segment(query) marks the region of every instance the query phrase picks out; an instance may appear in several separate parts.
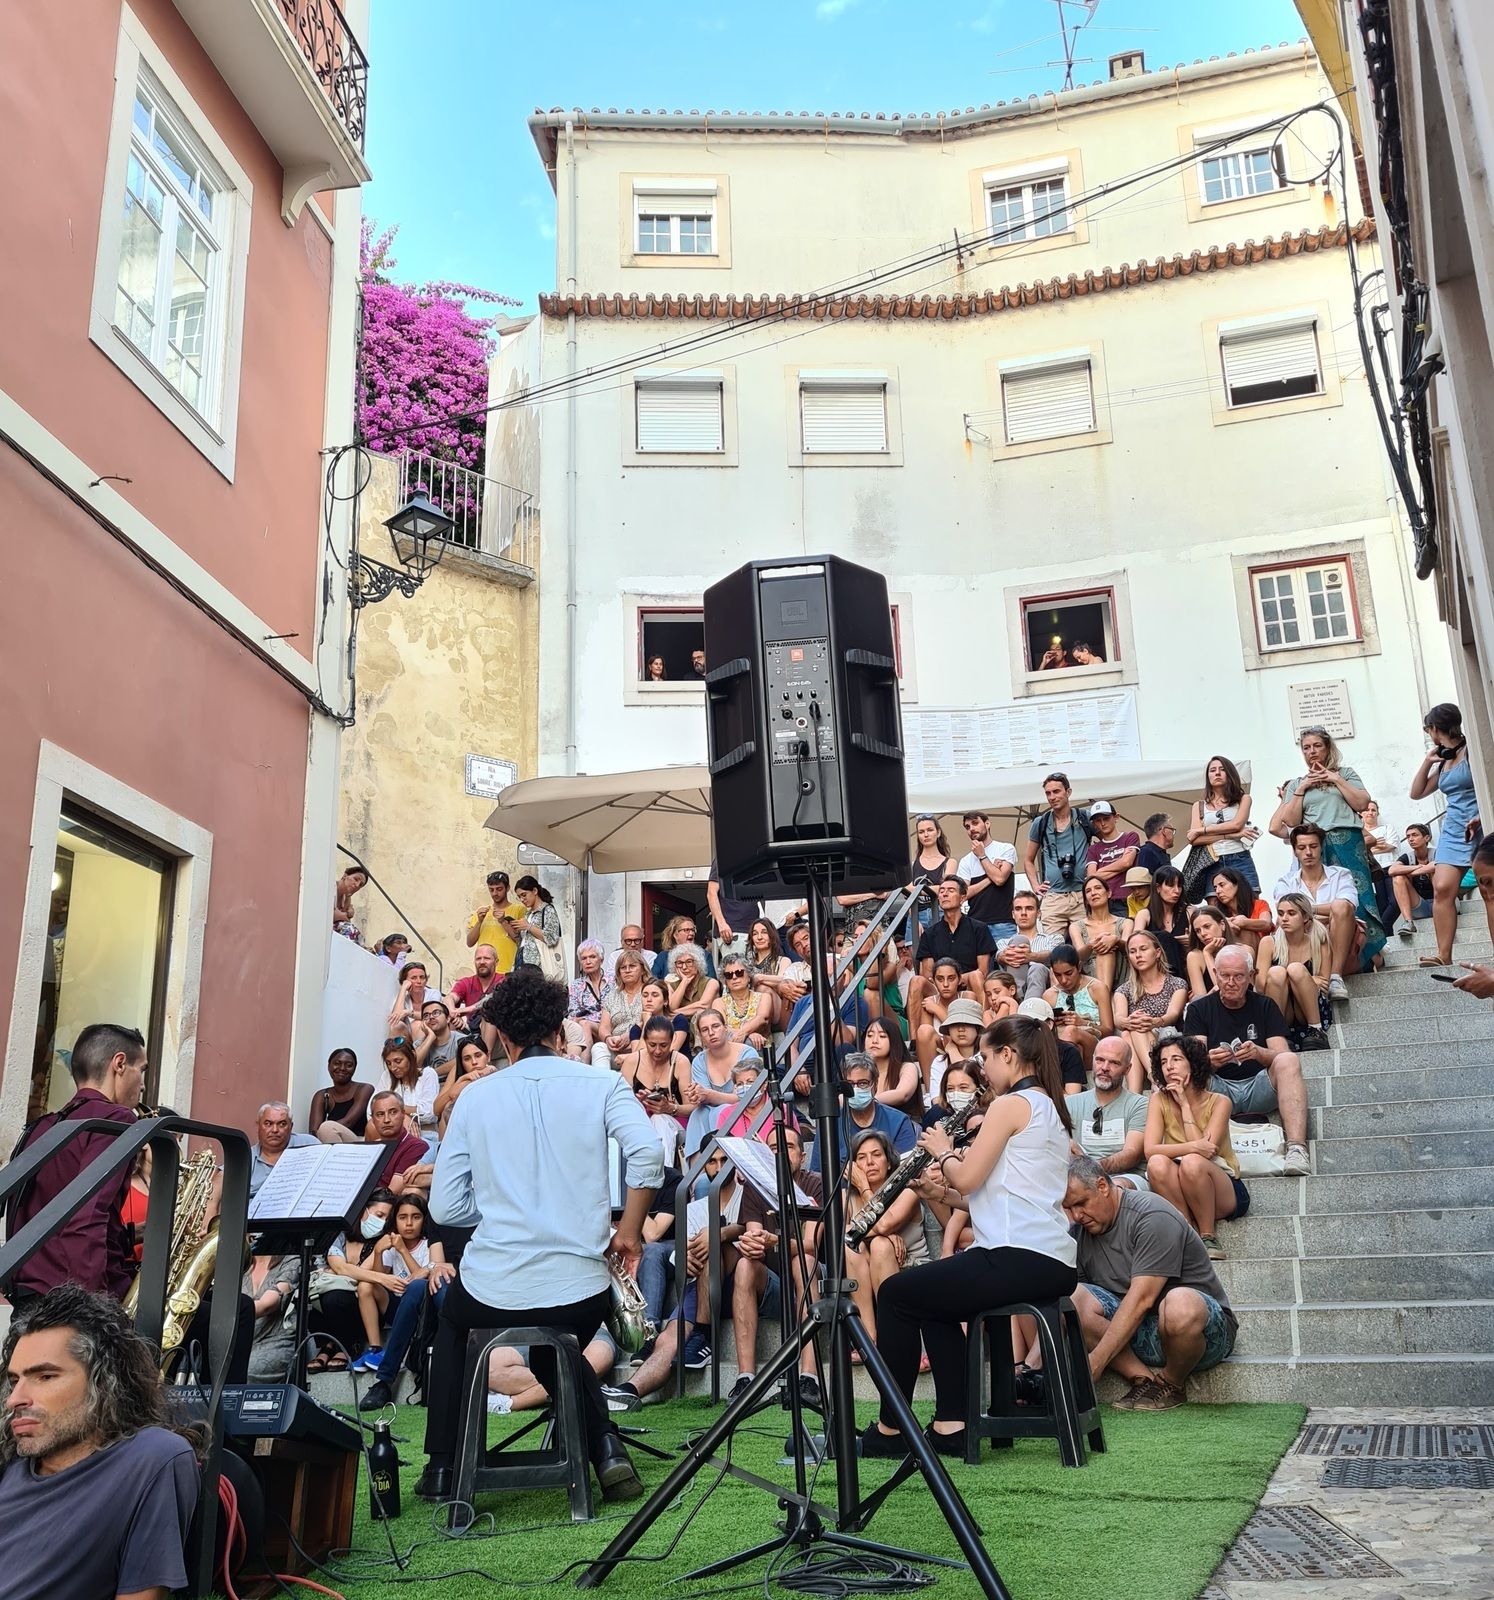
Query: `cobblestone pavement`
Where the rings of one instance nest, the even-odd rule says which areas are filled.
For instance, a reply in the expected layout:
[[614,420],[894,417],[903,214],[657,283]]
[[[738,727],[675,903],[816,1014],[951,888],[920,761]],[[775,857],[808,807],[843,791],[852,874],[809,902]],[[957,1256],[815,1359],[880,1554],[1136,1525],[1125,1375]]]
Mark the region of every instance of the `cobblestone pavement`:
[[1494,1408],[1373,1409],[1321,1408],[1311,1410],[1302,1434],[1278,1467],[1255,1514],[1217,1570],[1201,1600],[1494,1600],[1494,1488],[1324,1487],[1324,1476],[1463,1477],[1494,1484]]

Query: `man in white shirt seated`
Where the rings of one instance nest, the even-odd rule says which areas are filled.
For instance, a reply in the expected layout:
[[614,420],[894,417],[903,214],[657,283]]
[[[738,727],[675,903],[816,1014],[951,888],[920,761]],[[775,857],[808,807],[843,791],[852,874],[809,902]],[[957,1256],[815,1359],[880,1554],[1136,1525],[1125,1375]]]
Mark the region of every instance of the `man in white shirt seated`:
[[[565,985],[546,979],[537,967],[522,966],[493,992],[486,1011],[512,1064],[474,1083],[456,1101],[435,1164],[430,1197],[431,1216],[440,1225],[476,1228],[442,1307],[432,1360],[426,1443],[428,1463],[416,1486],[417,1495],[434,1502],[449,1499],[461,1408],[464,1358],[468,1331],[527,1325],[569,1330],[584,1350],[611,1308],[611,1281],[605,1257],[614,1253],[635,1276],[642,1256],[641,1226],[664,1175],[659,1140],[636,1096],[622,1076],[565,1058],[560,1037],[569,1002]],[[611,1419],[595,1372],[583,1361],[577,1375],[589,1455],[606,1501],[637,1498],[644,1489]],[[615,1231],[611,1225],[607,1140],[615,1138],[626,1160],[627,1197]],[[556,1393],[557,1359],[554,1349],[535,1346],[530,1366],[550,1394]]]
[[646,947],[646,936],[643,928],[635,924],[623,926],[620,933],[620,946],[606,957],[603,970],[604,979],[609,984],[615,982],[615,968],[618,957],[626,951],[638,957],[645,965],[646,972],[652,969],[658,953]]
[[1285,893],[1303,893],[1314,905],[1316,918],[1324,924],[1329,934],[1331,953],[1331,973],[1328,989],[1330,999],[1343,1000],[1349,998],[1343,975],[1353,949],[1359,900],[1357,888],[1348,869],[1322,862],[1324,831],[1315,824],[1303,823],[1293,827],[1288,837],[1296,860],[1294,867],[1277,881],[1273,897],[1278,903]]

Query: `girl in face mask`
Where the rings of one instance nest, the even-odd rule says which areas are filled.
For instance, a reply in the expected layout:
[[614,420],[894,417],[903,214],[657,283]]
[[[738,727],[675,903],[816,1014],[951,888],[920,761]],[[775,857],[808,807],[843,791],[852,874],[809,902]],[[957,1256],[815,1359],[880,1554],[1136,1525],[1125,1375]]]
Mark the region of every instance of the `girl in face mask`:
[[379,1263],[371,1254],[373,1244],[388,1232],[397,1197],[388,1189],[376,1189],[371,1195],[355,1233],[341,1235],[328,1250],[324,1265],[315,1271],[311,1280],[309,1330],[336,1340],[344,1349],[322,1346],[308,1366],[308,1372],[345,1370],[349,1359],[344,1350],[355,1351],[364,1343],[356,1291],[363,1276],[375,1276]]

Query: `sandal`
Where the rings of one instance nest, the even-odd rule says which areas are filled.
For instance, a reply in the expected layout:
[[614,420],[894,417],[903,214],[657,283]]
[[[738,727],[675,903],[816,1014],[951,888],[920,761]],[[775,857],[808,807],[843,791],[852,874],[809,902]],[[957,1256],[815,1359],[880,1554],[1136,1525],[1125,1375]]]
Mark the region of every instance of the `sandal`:
[[348,1370],[348,1358],[343,1352],[334,1352],[327,1356],[324,1371],[331,1373],[344,1372]]
[[330,1360],[330,1354],[325,1351],[319,1351],[308,1363],[306,1369],[307,1375],[319,1374],[327,1371]]
[[1422,955],[1418,959],[1418,965],[1423,968],[1443,968],[1451,965],[1451,960],[1445,961],[1437,956]]

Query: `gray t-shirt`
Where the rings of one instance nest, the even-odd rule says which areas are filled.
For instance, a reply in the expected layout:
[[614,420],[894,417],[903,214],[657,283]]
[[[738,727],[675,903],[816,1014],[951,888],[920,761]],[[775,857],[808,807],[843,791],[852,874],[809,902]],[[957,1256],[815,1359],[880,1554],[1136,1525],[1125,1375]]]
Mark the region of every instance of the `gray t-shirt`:
[[1124,1298],[1134,1277],[1155,1276],[1165,1279],[1163,1294],[1176,1287],[1195,1289],[1213,1298],[1234,1321],[1226,1292],[1198,1234],[1169,1202],[1147,1192],[1118,1189],[1120,1207],[1110,1230],[1097,1236],[1078,1229],[1078,1272],[1081,1282],[1092,1283]]
[[191,1448],[183,1438],[167,1429],[150,1427],[98,1451],[58,1473],[39,1477],[30,1459],[16,1458],[0,1472],[0,1569],[4,1593],[40,1600],[105,1600],[159,1587],[174,1591],[187,1585],[183,1544],[198,1497],[200,1473]]
[[[1103,1108],[1099,1108],[1095,1090],[1088,1089],[1078,1094],[1067,1096],[1066,1102],[1074,1127],[1073,1137],[1086,1154],[1097,1160],[1119,1154],[1129,1133],[1146,1131],[1149,1097],[1124,1089]],[[1095,1133],[1094,1120],[1096,1109],[1101,1110],[1100,1132]]]

